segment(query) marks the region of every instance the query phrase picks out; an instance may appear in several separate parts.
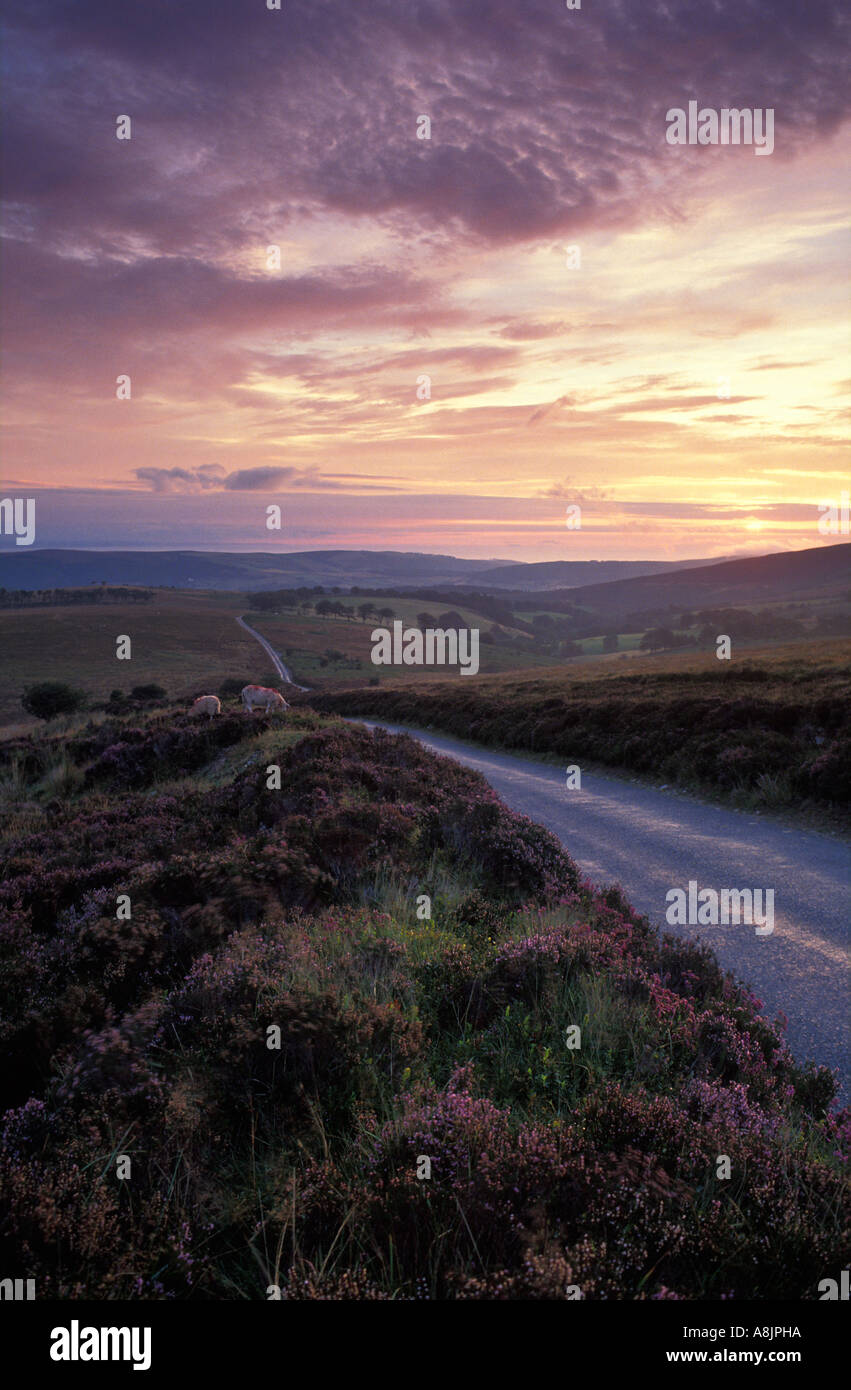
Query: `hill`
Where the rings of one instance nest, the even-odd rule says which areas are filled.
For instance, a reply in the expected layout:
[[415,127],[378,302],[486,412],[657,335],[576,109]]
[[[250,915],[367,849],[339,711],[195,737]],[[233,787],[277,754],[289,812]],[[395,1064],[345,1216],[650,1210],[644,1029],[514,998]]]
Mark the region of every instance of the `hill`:
[[641,612],[720,607],[732,605],[834,596],[848,591],[851,586],[851,544],[845,542],[788,552],[783,552],[713,564],[669,573],[585,586],[569,591],[572,603],[609,615]]
[[340,550],[281,553],[217,553],[185,551],[155,551],[15,550],[0,552],[0,589],[66,588],[99,583],[250,592],[263,589],[320,585],[347,588],[354,584],[360,587],[471,586],[484,592],[508,590],[528,592],[630,578],[706,565],[708,561],[561,561],[537,563],[509,563],[405,552]]
[[15,589],[59,588],[101,583],[204,589],[249,591],[279,587],[368,585],[376,587],[395,585],[440,584],[473,579],[482,570],[494,566],[494,560],[465,560],[450,556],[383,551],[342,550],[283,553],[217,553],[190,551],[155,551],[17,550],[0,552],[0,588]]
[[708,949],[658,936],[616,890],[592,891],[553,835],[505,808],[481,777],[402,739],[293,711],[285,720],[231,714],[201,725],[174,708],[53,730],[0,746],[0,985],[5,1003],[0,1028],[2,1268],[33,1277],[42,1299],[266,1300],[275,1287],[291,1299],[815,1299],[825,1272],[842,1269],[848,1120],[828,1114],[835,1086],[827,1070],[798,1066],[747,990],[722,973]]
[[485,591],[508,590],[518,592],[536,592],[564,588],[568,589],[678,571],[717,563],[706,559],[675,561],[556,561],[513,564],[485,570],[475,577],[476,588]]

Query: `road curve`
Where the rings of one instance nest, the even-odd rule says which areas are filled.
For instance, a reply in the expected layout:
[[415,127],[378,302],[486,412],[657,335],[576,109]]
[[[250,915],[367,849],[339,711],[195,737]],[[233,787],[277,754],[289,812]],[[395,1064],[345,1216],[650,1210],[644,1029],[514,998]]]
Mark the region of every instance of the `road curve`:
[[293,679],[289,670],[266,639],[258,632],[246,623],[242,617],[237,617],[236,621],[241,627],[260,643],[273,663],[276,670],[283,680],[290,684],[299,691],[306,692],[309,688],[297,684]]
[[[851,852],[842,841],[807,829],[792,828],[755,815],[713,805],[681,792],[646,787],[609,775],[582,771],[581,790],[567,790],[564,769],[523,757],[480,748],[449,737],[370,720],[355,721],[397,732],[408,732],[436,753],[447,755],[483,774],[507,805],[553,831],[592,883],[620,883],[632,905],[664,930],[682,936],[699,936],[711,945],[722,965],[753,988],[767,1017],[787,1016],[789,1046],[799,1063],[811,1059],[837,1070],[844,1104],[851,1100],[851,1047],[849,1043],[849,876]],[[773,934],[759,937],[751,925],[676,927],[666,923],[666,893],[673,888],[685,888],[695,879],[699,888],[774,888],[775,922]]]

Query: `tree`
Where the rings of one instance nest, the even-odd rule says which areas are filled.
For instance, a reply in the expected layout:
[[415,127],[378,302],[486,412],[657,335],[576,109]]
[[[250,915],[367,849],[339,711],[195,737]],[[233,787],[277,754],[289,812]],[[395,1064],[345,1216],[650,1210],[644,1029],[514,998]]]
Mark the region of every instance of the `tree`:
[[424,630],[430,628],[435,629],[438,625],[438,621],[433,614],[424,611],[417,614],[417,622],[420,628]]
[[675,634],[670,628],[658,627],[646,631],[639,642],[642,650],[659,650],[673,648],[676,644]]
[[135,685],[131,691],[131,696],[136,699],[143,700],[156,700],[166,698],[167,692],[161,685],[154,683]]
[[46,721],[54,718],[61,714],[71,713],[83,707],[86,697],[84,693],[61,682],[49,681],[34,685],[26,690],[22,696],[21,702],[25,710],[36,717]]
[[370,602],[364,602],[359,605],[357,610],[362,622],[364,622],[376,612],[374,605]]
[[466,626],[462,615],[453,609],[440,614],[437,619],[437,626],[441,629],[462,629]]
[[619,647],[619,638],[618,634],[608,633],[603,636],[602,648],[603,652],[608,653],[617,651]]
[[393,609],[388,607],[383,607],[378,612],[378,616],[386,621],[392,621],[395,617],[395,613]]

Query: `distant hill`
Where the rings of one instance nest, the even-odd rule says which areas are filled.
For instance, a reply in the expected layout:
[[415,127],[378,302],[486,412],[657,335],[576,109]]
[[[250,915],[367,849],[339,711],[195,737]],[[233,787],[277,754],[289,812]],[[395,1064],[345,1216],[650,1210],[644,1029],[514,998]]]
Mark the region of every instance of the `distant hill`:
[[10,589],[62,588],[97,583],[246,591],[274,588],[321,585],[326,586],[392,587],[409,585],[469,583],[483,571],[506,563],[495,560],[467,560],[450,556],[399,552],[334,550],[288,553],[214,553],[187,551],[147,551],[27,550],[19,549],[0,552],[0,587]]
[[718,563],[716,559],[701,558],[692,560],[666,561],[557,561],[526,563],[514,563],[485,570],[477,576],[476,583],[480,591],[505,590],[534,592],[559,588],[570,588],[664,573]]
[[607,613],[653,608],[706,606],[799,594],[802,588],[848,583],[849,545],[843,543],[802,551],[728,561],[558,561],[531,563],[462,559],[453,556],[370,550],[331,550],[285,553],[221,553],[186,551],[113,551],[8,549],[0,553],[0,589],[67,588],[99,583],[251,592],[256,590],[306,586],[385,588],[461,587],[498,595],[568,591],[571,601]]
[[675,607],[679,610],[833,596],[851,587],[851,543],[843,543],[716,563],[704,567],[586,586],[570,591],[570,598],[576,605],[607,614],[638,612]]

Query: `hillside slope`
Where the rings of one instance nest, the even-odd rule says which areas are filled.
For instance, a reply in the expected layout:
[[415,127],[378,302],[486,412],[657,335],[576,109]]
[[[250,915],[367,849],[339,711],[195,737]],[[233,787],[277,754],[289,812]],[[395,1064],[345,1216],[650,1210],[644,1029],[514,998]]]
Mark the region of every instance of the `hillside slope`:
[[673,574],[650,575],[629,580],[584,586],[570,590],[571,601],[600,613],[622,613],[647,610],[721,607],[734,603],[767,602],[830,595],[851,589],[851,544],[844,542],[797,551],[777,553],[680,570]]
[[643,576],[664,575],[673,571],[705,567],[719,562],[706,558],[680,561],[622,560],[552,561],[512,564],[483,570],[475,578],[476,587],[484,591],[547,591],[552,589],[586,587],[594,584],[628,580]]
[[[0,1252],[3,1268],[36,1278],[41,1298],[266,1298],[271,1284],[291,1298],[817,1298],[818,1281],[849,1259],[842,1219],[849,1116],[828,1117],[833,1084],[825,1070],[798,1070],[780,1037],[706,951],[660,939],[615,891],[593,894],[552,835],[506,809],[477,775],[431,756],[411,740],[325,722],[308,710],[276,720],[229,715],[201,726],[174,710],[0,744],[3,806],[0,977],[5,1006],[0,1033],[4,1141],[0,1161]],[[719,1176],[718,1154],[730,1157],[730,1177]]]

